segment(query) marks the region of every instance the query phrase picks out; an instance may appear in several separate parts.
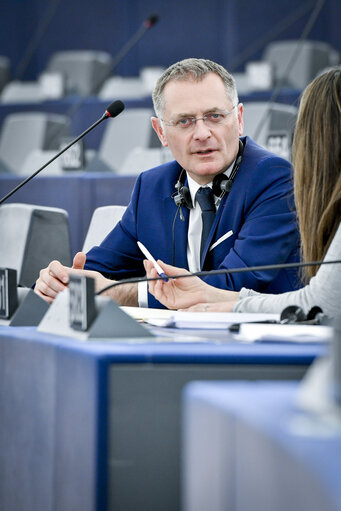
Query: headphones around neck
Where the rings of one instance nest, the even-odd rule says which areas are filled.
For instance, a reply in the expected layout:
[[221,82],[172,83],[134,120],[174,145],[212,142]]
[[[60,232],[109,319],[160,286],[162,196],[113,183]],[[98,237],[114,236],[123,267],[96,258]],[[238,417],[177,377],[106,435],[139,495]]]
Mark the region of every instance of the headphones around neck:
[[[244,148],[243,142],[239,139],[239,149],[235,163],[229,177],[223,174],[219,174],[214,177],[212,185],[212,189],[215,196],[218,197],[217,204],[218,207],[224,195],[228,195],[232,188],[233,183],[240,166],[242,159]],[[192,210],[193,205],[189,188],[184,185],[186,174],[185,170],[182,169],[177,182],[175,185],[176,191],[172,196],[175,203],[179,209],[182,205]]]

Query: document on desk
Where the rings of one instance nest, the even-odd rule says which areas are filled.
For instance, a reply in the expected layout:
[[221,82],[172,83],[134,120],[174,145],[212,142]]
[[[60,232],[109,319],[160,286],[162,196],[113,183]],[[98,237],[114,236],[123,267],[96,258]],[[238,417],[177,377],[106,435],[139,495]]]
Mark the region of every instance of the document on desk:
[[236,331],[235,340],[247,342],[289,342],[298,343],[321,342],[327,342],[331,339],[333,332],[331,327],[319,325],[279,324],[280,315],[267,313],[237,313],[215,312],[195,312],[173,311],[165,309],[159,309],[132,307],[122,307],[123,310],[139,321],[143,321],[153,326],[169,328],[211,330],[227,330],[231,329]]
[[195,312],[173,311],[167,311],[172,313],[168,317],[160,318],[153,324],[153,318],[147,322],[157,326],[161,326],[186,329],[208,329],[212,330],[221,329],[227,329],[233,325],[253,321],[270,321],[274,322],[279,320],[279,314],[258,314],[215,312]]
[[306,343],[314,343],[327,342],[331,340],[333,335],[333,330],[331,326],[318,325],[296,324],[278,324],[244,323],[240,325],[238,336],[240,340],[252,342],[256,341],[261,342],[279,342]]
[[149,308],[139,307],[121,306],[121,309],[129,315],[138,321],[143,321],[148,322],[154,320],[166,321],[174,314],[174,310],[163,309]]

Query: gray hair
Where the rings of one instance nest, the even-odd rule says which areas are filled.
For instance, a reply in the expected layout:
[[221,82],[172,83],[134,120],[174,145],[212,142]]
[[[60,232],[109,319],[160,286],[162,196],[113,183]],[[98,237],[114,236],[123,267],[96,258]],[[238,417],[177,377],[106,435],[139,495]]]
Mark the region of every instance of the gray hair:
[[167,68],[159,78],[155,86],[152,96],[154,108],[157,117],[162,118],[162,114],[164,107],[163,91],[167,83],[171,80],[187,80],[192,78],[197,81],[201,80],[209,73],[215,73],[221,78],[225,85],[227,94],[234,105],[238,104],[238,97],[235,80],[231,74],[222,66],[210,60],[193,58],[188,58],[174,64]]

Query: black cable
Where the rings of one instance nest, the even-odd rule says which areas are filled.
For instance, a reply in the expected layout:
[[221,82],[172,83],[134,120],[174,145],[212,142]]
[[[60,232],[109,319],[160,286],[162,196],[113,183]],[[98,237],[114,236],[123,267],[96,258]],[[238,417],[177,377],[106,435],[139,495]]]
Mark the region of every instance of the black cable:
[[[285,269],[301,267],[316,266],[327,264],[337,264],[341,263],[341,260],[334,260],[332,261],[318,261],[308,262],[288,263],[268,265],[264,265],[238,268],[212,270],[208,271],[202,271],[171,276],[166,275],[168,279],[175,279],[192,277],[196,276],[200,277],[204,276],[251,272],[257,271]],[[134,278],[124,279],[116,281],[97,292],[96,296],[110,289],[120,285],[134,283],[155,281],[160,280],[164,280],[164,277],[156,277],[152,278],[144,277],[138,277]]]
[[175,261],[175,222],[180,210],[181,206],[182,205],[179,205],[176,212],[173,222],[172,227],[172,264],[174,267]]

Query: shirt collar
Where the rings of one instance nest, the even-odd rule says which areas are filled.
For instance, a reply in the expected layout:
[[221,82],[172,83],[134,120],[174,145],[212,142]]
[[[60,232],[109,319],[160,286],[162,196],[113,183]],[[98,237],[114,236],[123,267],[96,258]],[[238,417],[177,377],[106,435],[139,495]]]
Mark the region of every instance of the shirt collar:
[[[198,190],[198,189],[202,186],[198,183],[186,172],[188,184],[188,186],[190,193],[193,205],[195,205],[196,200],[195,197]],[[235,163],[235,159],[230,166],[228,168],[223,174],[227,177],[229,177],[232,171],[233,167]],[[205,186],[212,188],[213,183],[212,181],[208,183]]]

